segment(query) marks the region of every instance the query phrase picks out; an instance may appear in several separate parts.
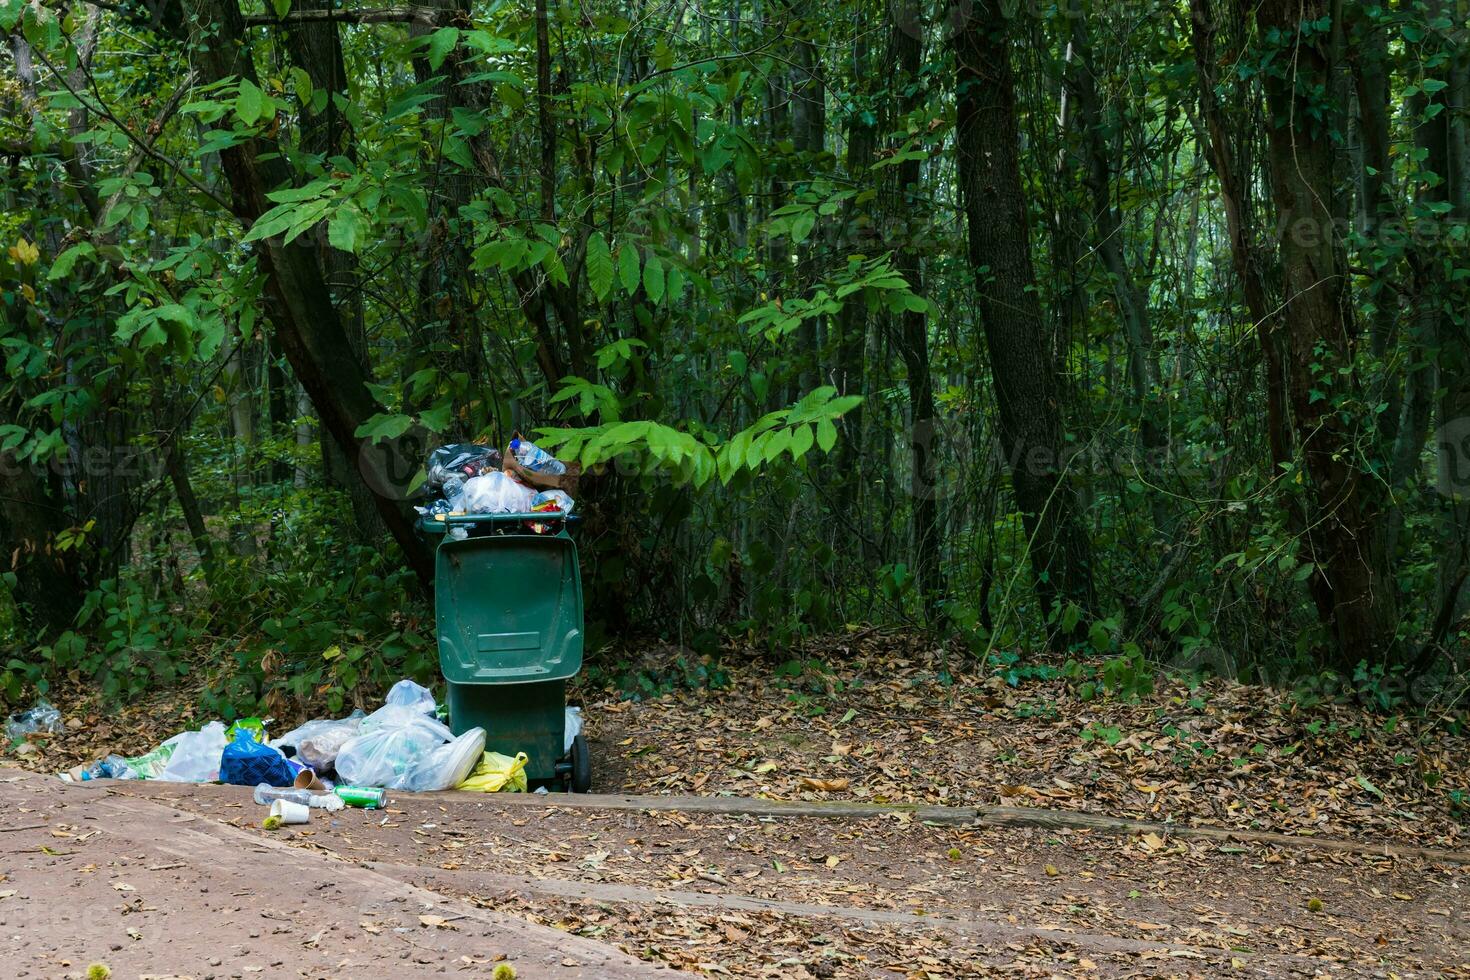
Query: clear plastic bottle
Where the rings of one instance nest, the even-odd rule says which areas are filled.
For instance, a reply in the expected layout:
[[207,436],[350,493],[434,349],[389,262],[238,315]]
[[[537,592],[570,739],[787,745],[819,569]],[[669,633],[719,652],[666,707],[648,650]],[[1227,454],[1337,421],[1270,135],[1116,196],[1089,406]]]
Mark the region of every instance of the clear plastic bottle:
[[527,440],[516,438],[511,441],[510,448],[516,459],[521,465],[533,471],[551,474],[562,474],[566,472],[565,464]]
[[465,479],[457,476],[453,476],[445,480],[443,487],[443,494],[449,509],[449,513],[463,512],[464,506],[463,496]]
[[274,787],[266,783],[262,783],[256,786],[254,793],[254,800],[257,804],[268,805],[276,799],[284,800],[315,808],[325,809],[330,812],[342,809],[346,805],[339,797],[329,791],[320,793],[309,790],[290,787]]

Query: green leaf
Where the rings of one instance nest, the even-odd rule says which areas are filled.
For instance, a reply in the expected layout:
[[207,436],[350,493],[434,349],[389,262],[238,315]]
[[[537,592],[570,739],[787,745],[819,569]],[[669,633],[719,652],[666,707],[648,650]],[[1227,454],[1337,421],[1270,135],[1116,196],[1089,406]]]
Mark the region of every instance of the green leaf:
[[666,278],[666,296],[671,305],[678,302],[685,286],[685,276],[683,270],[676,265],[669,268]]
[[443,27],[430,36],[428,44],[428,60],[431,68],[437,70],[458,42],[460,32],[457,28],[449,27]]
[[415,420],[409,415],[380,413],[367,420],[356,429],[354,434],[361,438],[370,438],[375,441],[384,438],[396,438],[413,426]]
[[278,18],[284,19],[291,9],[291,0],[271,0],[273,9]]
[[817,423],[816,440],[823,452],[830,452],[835,445],[837,438],[837,431],[830,418],[823,418]]
[[53,262],[47,280],[54,281],[70,274],[77,261],[84,257],[95,255],[95,248],[90,242],[82,242],[63,251]]
[[806,239],[815,225],[816,215],[814,211],[809,210],[794,217],[791,221],[791,240],[798,245]]
[[1383,792],[1364,776],[1359,775],[1355,778],[1359,785],[1381,799],[1385,798]]
[[613,281],[613,268],[612,259],[608,243],[600,231],[594,231],[587,241],[586,256],[586,269],[589,286],[600,301],[608,295]]
[[448,426],[453,414],[453,401],[447,401],[431,409],[425,410],[420,413],[419,420],[425,427],[434,432],[441,432]]
[[619,278],[626,293],[630,296],[634,295],[638,288],[640,280],[640,260],[636,248],[630,243],[625,243],[620,246],[618,253],[618,266]]
[[248,79],[242,79],[239,86],[239,90],[235,106],[235,111],[240,120],[248,126],[254,124],[262,115],[267,100],[262,90]]
[[362,226],[362,218],[360,212],[354,207],[349,205],[338,210],[331,218],[328,225],[328,239],[331,246],[348,253],[356,253],[359,241],[359,236]]
[[792,430],[793,435],[791,440],[790,451],[794,460],[799,460],[810,450],[814,442],[814,434],[811,426],[804,424]]
[[650,254],[644,265],[643,274],[643,286],[650,301],[654,304],[658,304],[663,297],[665,289],[664,273],[662,263],[657,255]]

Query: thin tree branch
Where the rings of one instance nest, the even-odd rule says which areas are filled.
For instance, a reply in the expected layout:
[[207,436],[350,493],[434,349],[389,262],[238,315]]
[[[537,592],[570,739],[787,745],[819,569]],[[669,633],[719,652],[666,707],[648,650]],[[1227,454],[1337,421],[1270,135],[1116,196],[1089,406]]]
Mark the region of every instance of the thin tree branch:
[[349,10],[315,9],[291,10],[283,18],[271,13],[245,15],[243,19],[247,26],[273,26],[300,23],[326,22],[356,24],[387,23],[417,23],[428,27],[443,26],[463,16],[459,10],[410,5],[405,6]]
[[87,104],[81,93],[74,89],[63,73],[39,51],[34,51],[35,56],[47,67],[68,92],[90,110],[96,112],[115,125],[143,153],[168,167],[193,188],[230,212],[230,207],[226,199],[194,177],[181,164],[154,148],[151,142],[138,136],[99,99],[93,104]]

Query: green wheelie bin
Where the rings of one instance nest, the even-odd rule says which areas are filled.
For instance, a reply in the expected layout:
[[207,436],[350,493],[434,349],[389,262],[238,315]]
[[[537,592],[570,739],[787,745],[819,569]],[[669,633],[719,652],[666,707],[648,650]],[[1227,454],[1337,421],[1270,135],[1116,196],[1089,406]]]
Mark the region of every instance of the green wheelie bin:
[[585,736],[578,734],[566,750],[566,682],[581,669],[584,638],[582,594],[576,545],[568,532],[569,518],[557,513],[451,515],[419,522],[425,532],[442,536],[436,551],[435,608],[438,652],[445,679],[450,726],[456,735],[476,726],[487,731],[486,749],[509,755],[527,753],[526,777],[533,784],[567,786],[576,793],[590,790],[591,768]]

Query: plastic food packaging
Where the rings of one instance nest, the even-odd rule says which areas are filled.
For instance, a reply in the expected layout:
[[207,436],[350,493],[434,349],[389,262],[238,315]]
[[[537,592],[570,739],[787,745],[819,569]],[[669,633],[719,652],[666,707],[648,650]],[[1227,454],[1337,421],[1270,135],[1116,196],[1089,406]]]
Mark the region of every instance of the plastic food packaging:
[[273,748],[258,741],[253,731],[247,728],[242,728],[237,731],[233,741],[226,745],[222,752],[219,775],[222,782],[237,785],[252,785],[264,783],[274,786],[291,786],[295,778],[295,772],[278,749]]
[[526,513],[536,493],[503,472],[492,472],[473,478],[465,483],[462,498],[466,513]]
[[541,492],[536,494],[531,503],[531,512],[539,512],[557,510],[564,514],[570,514],[575,505],[574,500],[564,491],[556,489]]
[[317,772],[326,772],[334,767],[337,754],[346,742],[357,735],[365,715],[359,710],[347,718],[338,720],[312,719],[271,743],[278,748],[292,747],[297,757],[306,765]]
[[149,752],[135,757],[131,757],[124,760],[137,779],[155,779],[159,778],[169,762],[176,747],[172,742],[167,742]]
[[468,778],[461,782],[457,788],[465,791],[488,792],[527,792],[527,782],[525,768],[529,760],[525,752],[518,752],[514,758],[495,752],[484,752],[479,763]]
[[167,781],[186,782],[209,782],[218,780],[222,754],[227,742],[224,723],[215,720],[197,731],[184,732],[174,736],[164,744],[173,744],[172,753],[166,765],[157,778]]
[[403,679],[396,683],[389,691],[385,699],[385,705],[401,705],[413,708],[426,714],[433,715],[438,707],[431,691],[409,679]]
[[5,734],[8,741],[14,741],[35,733],[55,734],[63,731],[60,712],[45,699],[38,699],[30,709],[11,715],[5,723]]
[[553,474],[562,474],[566,472],[566,465],[531,442],[518,437],[511,440],[510,449],[519,464],[532,471]]
[[406,790],[417,792],[427,792],[447,790],[456,787],[465,780],[480,760],[484,749],[486,734],[483,728],[471,728],[452,741],[437,747],[424,756],[407,780]]
[[263,743],[267,742],[265,722],[258,717],[253,716],[236,720],[226,731],[226,738],[233,741],[240,730],[248,730],[253,733],[257,741]]

